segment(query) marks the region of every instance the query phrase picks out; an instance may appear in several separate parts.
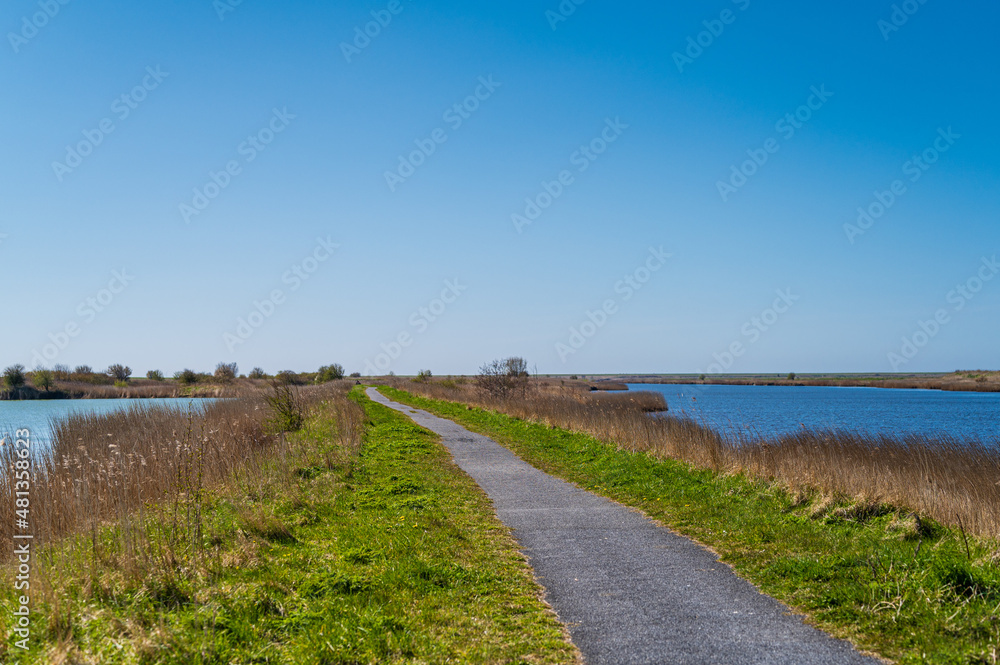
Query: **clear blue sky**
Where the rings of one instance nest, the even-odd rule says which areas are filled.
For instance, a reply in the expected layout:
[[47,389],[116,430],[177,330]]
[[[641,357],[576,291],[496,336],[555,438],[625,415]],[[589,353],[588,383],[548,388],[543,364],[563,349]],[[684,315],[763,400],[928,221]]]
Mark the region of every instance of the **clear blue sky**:
[[[928,371],[997,367],[1000,282],[982,260],[1000,252],[1000,157],[997,5],[911,1],[912,16],[893,15],[893,2],[792,3],[752,0],[676,3],[586,1],[564,18],[556,1],[487,3],[410,0],[343,3],[185,0],[165,4],[11,0],[0,11],[1,260],[6,272],[0,364],[129,364],[136,370],[212,369],[218,361],[306,371],[335,361],[360,372],[402,334],[407,346],[381,368],[398,372],[470,373],[490,358],[518,353],[543,372],[707,372],[737,344],[729,372]],[[906,190],[861,235],[847,227],[897,181]],[[413,173],[398,167],[419,141],[435,149]],[[548,205],[544,182],[559,195],[528,225],[526,197]],[[767,159],[745,183],[731,171],[754,156]],[[241,327],[258,303],[269,313]],[[909,162],[927,149],[935,164]],[[636,291],[623,278],[648,280]],[[293,270],[315,270],[301,282]],[[279,289],[279,305],[263,303]]]

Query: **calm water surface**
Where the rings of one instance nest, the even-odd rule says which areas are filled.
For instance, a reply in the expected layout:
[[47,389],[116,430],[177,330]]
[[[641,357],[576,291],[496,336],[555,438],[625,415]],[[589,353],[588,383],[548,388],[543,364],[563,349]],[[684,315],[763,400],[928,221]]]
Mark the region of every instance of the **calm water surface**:
[[994,443],[1000,442],[1000,393],[955,392],[871,388],[697,385],[654,385],[632,384],[630,390],[650,390],[664,393],[672,415],[686,414],[719,430],[731,433],[739,431],[764,436],[780,435],[801,429],[803,425],[811,429],[856,430],[897,435],[918,434],[937,436],[944,434]]
[[47,443],[51,437],[53,423],[63,419],[73,413],[89,413],[104,414],[124,409],[133,404],[152,406],[161,405],[179,409],[199,408],[213,400],[167,399],[111,399],[107,400],[43,400],[21,401],[0,401],[0,439],[8,435],[8,443],[15,429],[28,428],[34,441],[40,443]]

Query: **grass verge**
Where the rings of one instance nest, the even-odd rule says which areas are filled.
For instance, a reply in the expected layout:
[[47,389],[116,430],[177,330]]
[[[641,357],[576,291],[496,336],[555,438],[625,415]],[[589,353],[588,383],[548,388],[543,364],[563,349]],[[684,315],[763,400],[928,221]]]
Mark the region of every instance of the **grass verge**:
[[[47,567],[37,590],[33,579],[32,636],[28,653],[15,648],[10,624],[4,625],[0,662],[7,663],[443,663],[567,663],[578,658],[561,625],[538,597],[539,589],[507,530],[499,523],[485,494],[453,464],[436,437],[395,412],[369,401],[357,388],[350,397],[365,409],[367,424],[360,451],[344,450],[337,441],[337,424],[323,408],[262,469],[206,494],[203,505],[204,527],[191,537],[204,539],[191,557],[161,562],[156,573],[137,580],[120,574],[113,544],[121,527],[108,526],[59,547],[59,570]],[[2,574],[3,621],[8,622],[15,597],[12,571]],[[147,517],[170,529],[169,507],[148,510]]]
[[890,506],[846,501],[811,493],[792,494],[770,483],[735,475],[721,475],[679,462],[621,450],[591,437],[453,402],[425,398],[384,386],[379,390],[392,399],[453,420],[504,445],[536,467],[641,511],[715,550],[726,563],[765,592],[809,616],[809,622],[870,652],[901,663],[997,663],[1000,658],[1000,579],[995,543],[970,538]]

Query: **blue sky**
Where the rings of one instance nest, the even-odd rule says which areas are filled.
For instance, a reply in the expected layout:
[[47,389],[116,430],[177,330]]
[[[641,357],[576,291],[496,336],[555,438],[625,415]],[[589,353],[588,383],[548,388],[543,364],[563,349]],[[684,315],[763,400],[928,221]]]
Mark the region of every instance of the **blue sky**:
[[[469,373],[493,357],[521,354],[543,373],[651,372],[930,371],[996,367],[1000,283],[989,260],[1000,251],[1000,137],[994,120],[1000,95],[995,4],[911,1],[894,14],[893,2],[796,3],[722,0],[671,6],[646,2],[543,2],[468,3],[416,0],[338,3],[184,0],[168,4],[13,0],[0,9],[0,142],[3,146],[0,258],[7,272],[0,364],[129,364],[136,370],[212,369],[221,360],[274,371],[340,362],[350,371]],[[857,228],[858,207],[880,212],[884,214]]]

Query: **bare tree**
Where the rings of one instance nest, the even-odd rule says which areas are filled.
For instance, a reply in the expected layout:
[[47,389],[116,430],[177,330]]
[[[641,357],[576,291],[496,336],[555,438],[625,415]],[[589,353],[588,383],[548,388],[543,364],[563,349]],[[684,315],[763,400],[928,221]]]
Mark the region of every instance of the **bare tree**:
[[120,364],[116,364],[110,366],[105,373],[112,377],[117,382],[121,382],[123,383],[128,382],[132,374],[132,370],[128,367]]

